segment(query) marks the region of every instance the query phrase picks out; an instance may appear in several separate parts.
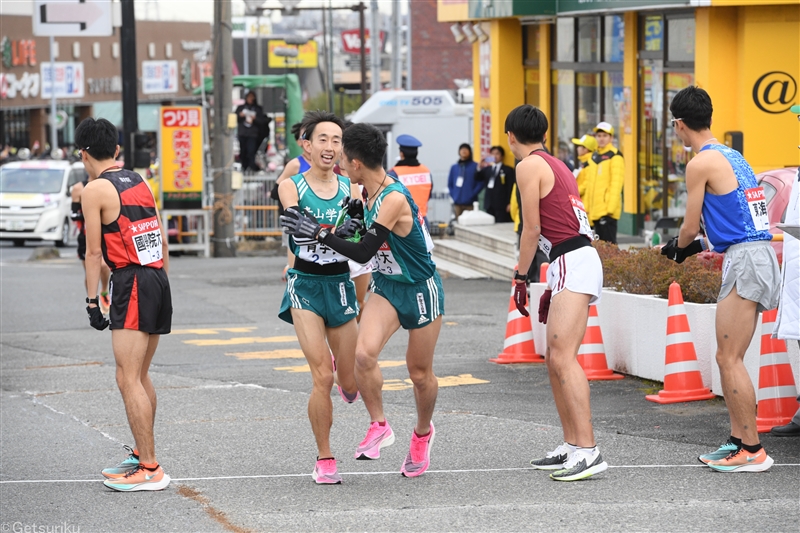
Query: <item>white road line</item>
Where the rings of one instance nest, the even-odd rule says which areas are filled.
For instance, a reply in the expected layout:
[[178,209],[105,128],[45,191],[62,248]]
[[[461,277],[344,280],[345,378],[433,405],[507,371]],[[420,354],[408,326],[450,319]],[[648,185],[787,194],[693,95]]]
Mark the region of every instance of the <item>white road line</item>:
[[[217,476],[203,477],[171,478],[174,482],[197,481],[260,479],[273,479],[303,477],[310,477],[309,473],[297,474],[252,475],[234,476]],[[536,469],[528,467],[510,468],[464,469],[440,470],[428,470],[427,474],[476,473],[523,471],[536,471]],[[0,481],[0,485],[6,484],[65,483],[98,483],[105,480],[92,479],[48,480],[6,480]],[[609,465],[609,469],[664,468],[706,468],[701,464],[687,464],[683,465]],[[400,471],[380,471],[378,472],[339,472],[344,476],[400,475]],[[800,463],[793,463],[781,464],[775,463],[772,467],[800,467]]]

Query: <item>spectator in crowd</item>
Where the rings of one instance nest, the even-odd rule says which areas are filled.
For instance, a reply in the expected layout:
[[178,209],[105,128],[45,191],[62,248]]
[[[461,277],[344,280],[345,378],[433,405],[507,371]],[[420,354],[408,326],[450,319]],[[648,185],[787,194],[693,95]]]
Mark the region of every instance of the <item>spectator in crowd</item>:
[[397,137],[400,155],[400,159],[388,173],[388,175],[397,178],[409,191],[425,223],[429,227],[427,216],[428,205],[432,191],[432,176],[428,167],[420,163],[418,159],[418,150],[422,145],[421,141],[410,135],[404,134]]
[[584,135],[579,139],[572,139],[572,143],[576,145],[577,149],[579,164],[579,169],[577,169],[576,178],[579,192],[582,200],[587,211],[587,215],[591,221],[592,214],[587,203],[587,190],[589,182],[593,183],[597,176],[597,164],[593,161],[592,157],[597,148],[597,141],[592,135]]
[[464,211],[473,210],[473,203],[477,201],[479,194],[483,187],[483,183],[476,180],[476,174],[478,170],[478,164],[473,160],[472,149],[468,143],[462,143],[459,148],[459,161],[452,166],[448,178],[448,185],[449,193],[454,204],[455,218],[457,219]]
[[477,174],[477,180],[485,184],[484,209],[487,213],[495,217],[495,222],[511,222],[512,218],[510,213],[512,192],[516,181],[514,168],[504,164],[505,150],[500,146],[493,146],[490,150],[490,156],[481,162],[480,170]]
[[587,197],[584,203],[587,213],[591,213],[591,221],[593,228],[599,239],[616,244],[616,238],[618,221],[621,215],[622,190],[624,181],[624,162],[622,154],[613,144],[614,129],[612,125],[607,122],[600,122],[594,129],[598,148],[592,156],[593,161],[598,165],[595,180],[587,185]]
[[238,106],[236,112],[238,123],[237,135],[240,147],[240,160],[243,172],[252,171],[258,171],[255,160],[258,147],[264,138],[269,135],[269,118],[264,114],[263,109],[257,102],[255,92],[251,91],[246,94],[245,103]]

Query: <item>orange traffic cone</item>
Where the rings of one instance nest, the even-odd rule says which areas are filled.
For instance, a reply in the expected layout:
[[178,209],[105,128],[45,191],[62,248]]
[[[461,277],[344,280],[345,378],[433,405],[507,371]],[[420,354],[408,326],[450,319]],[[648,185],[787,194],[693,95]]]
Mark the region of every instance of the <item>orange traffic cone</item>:
[[545,359],[536,353],[533,337],[532,324],[530,317],[523,316],[518,310],[514,301],[514,288],[512,284],[512,289],[509,308],[503,352],[489,361],[499,364],[526,363],[544,363]]
[[608,368],[599,320],[596,305],[590,305],[588,322],[584,338],[578,352],[577,360],[584,371],[588,380],[613,380],[624,379],[623,375],[615,373]]
[[796,399],[797,393],[791,366],[788,357],[786,344],[784,340],[772,339],[772,333],[777,314],[777,309],[769,311],[763,311],[762,318],[761,353],[758,386],[757,429],[759,433],[769,432],[773,427],[787,424],[791,421],[799,406]]
[[549,263],[545,262],[546,263],[542,263],[540,267],[539,280],[540,283],[547,283],[547,274],[549,266]]
[[711,399],[716,396],[708,389],[704,387],[698,365],[696,353],[693,343],[679,283],[673,282],[669,287],[667,334],[666,346],[664,389],[656,395],[647,395],[645,399],[661,404],[694,401]]

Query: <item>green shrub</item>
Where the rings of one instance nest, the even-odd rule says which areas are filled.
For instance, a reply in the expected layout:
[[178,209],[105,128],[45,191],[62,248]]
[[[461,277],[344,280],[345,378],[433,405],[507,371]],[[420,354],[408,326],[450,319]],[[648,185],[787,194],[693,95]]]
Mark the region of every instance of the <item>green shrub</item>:
[[718,260],[701,259],[697,256],[690,257],[681,265],[662,257],[659,249],[647,248],[621,250],[618,246],[601,241],[595,241],[594,245],[599,254],[603,264],[604,282],[605,287],[632,294],[657,295],[663,298],[668,298],[669,286],[675,280],[681,285],[684,301],[698,303],[716,303],[721,283],[721,273]]

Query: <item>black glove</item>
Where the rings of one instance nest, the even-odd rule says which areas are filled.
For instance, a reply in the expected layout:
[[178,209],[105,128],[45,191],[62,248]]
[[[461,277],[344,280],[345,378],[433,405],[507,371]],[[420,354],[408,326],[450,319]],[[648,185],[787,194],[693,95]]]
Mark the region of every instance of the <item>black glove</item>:
[[539,315],[538,319],[540,323],[545,324],[547,323],[547,321],[552,294],[552,289],[546,289],[540,299],[538,313]]
[[524,316],[528,318],[529,313],[526,307],[527,305],[527,284],[524,282],[515,282],[514,287],[514,301],[518,311]]
[[341,204],[342,208],[346,208],[348,216],[353,219],[357,219],[364,220],[364,209],[362,200],[357,198],[353,199],[348,196],[344,198]]
[[338,237],[345,239],[349,239],[355,235],[363,229],[363,224],[362,220],[355,218],[347,218],[344,223],[335,230],[334,234]]
[[677,247],[678,237],[674,237],[668,241],[667,244],[662,247],[661,254],[664,255],[680,264],[684,262],[689,257],[703,251],[701,240],[695,240],[686,247],[684,248]]
[[280,218],[280,223],[285,233],[296,237],[308,239],[315,239],[321,228],[321,226],[310,218],[300,213],[295,208],[288,208]]
[[109,322],[104,316],[98,305],[94,307],[87,306],[86,308],[89,318],[90,325],[97,330],[101,331],[105,329],[109,326]]
[[72,202],[71,205],[70,219],[76,222],[84,221],[84,218],[82,212],[81,203],[79,202]]

